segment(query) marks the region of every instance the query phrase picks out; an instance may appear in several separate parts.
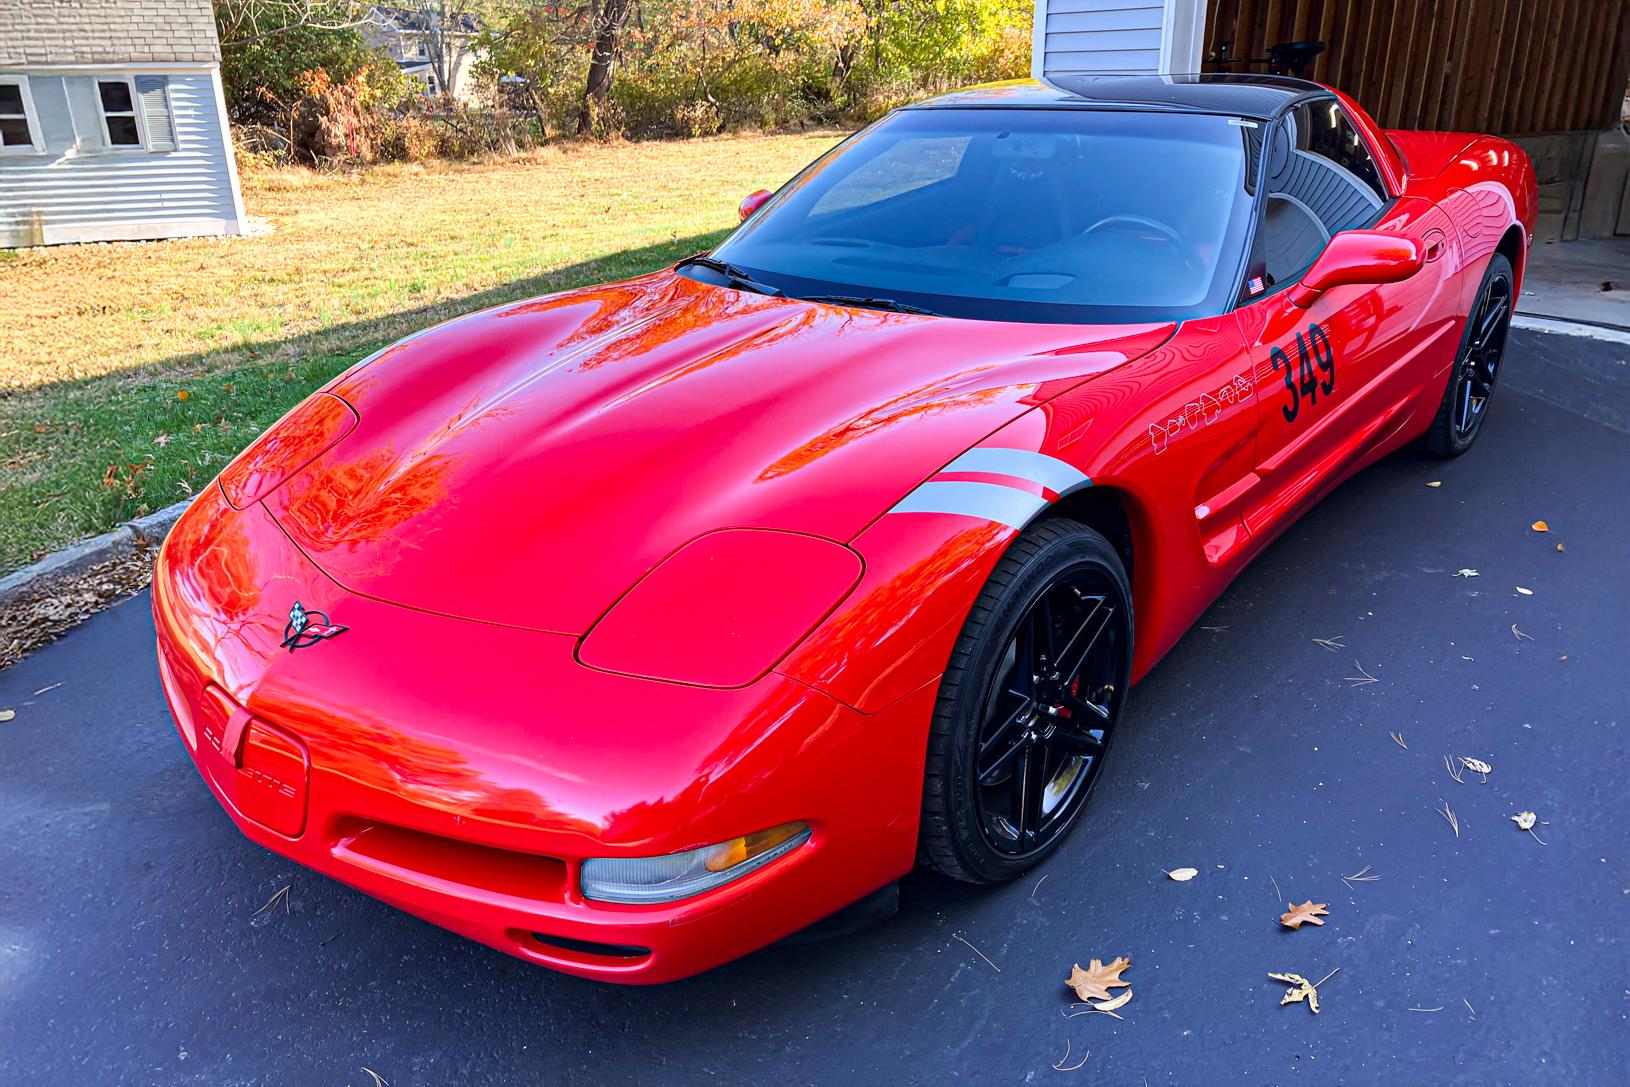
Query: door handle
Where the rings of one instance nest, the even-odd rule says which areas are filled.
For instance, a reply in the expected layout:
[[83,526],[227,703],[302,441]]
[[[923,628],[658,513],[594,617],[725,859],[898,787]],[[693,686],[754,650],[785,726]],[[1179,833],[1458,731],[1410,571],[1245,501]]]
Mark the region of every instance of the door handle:
[[1445,234],[1440,230],[1434,229],[1427,232],[1423,238],[1424,246],[1424,259],[1428,262],[1435,261],[1443,255],[1446,245]]

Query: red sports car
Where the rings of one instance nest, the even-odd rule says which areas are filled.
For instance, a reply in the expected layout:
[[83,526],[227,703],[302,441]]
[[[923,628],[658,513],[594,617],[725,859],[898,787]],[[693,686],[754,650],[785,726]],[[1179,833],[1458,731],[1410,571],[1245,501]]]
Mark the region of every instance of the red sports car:
[[1125,713],[1127,693],[1246,563],[1324,494],[1368,463],[1417,439],[1438,456],[1464,452],[1486,419],[1536,214],[1535,174],[1521,149],[1482,135],[1383,131],[1343,94],[1297,79],[1104,77],[970,89],[896,111],[841,144],[776,192],[748,198],[741,227],[714,251],[637,279],[501,306],[419,333],[364,360],[297,407],[240,455],[181,519],[159,555],[153,590],[161,676],[181,734],[209,787],[249,838],[405,910],[532,962],[606,981],[655,982],[697,973],[776,940],[887,887],[918,863],[973,883],[1007,880],[1043,861],[1080,820]]

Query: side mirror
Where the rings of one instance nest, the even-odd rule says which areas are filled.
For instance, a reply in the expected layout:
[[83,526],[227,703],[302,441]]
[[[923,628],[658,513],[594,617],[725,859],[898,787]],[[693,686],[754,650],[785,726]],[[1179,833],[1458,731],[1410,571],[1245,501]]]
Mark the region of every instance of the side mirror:
[[770,190],[760,189],[743,198],[739,206],[740,219],[744,221],[762,206],[773,194]]
[[1415,275],[1423,267],[1424,257],[1420,243],[1411,238],[1370,231],[1348,231],[1336,234],[1299,283],[1290,289],[1289,298],[1296,307],[1307,308],[1322,293],[1334,287],[1353,284],[1376,284],[1397,282]]

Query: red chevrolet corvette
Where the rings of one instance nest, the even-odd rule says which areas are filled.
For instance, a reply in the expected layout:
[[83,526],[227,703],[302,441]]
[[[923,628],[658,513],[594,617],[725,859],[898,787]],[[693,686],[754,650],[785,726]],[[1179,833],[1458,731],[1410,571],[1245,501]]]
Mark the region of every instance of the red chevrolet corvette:
[[208,786],[249,838],[398,907],[524,959],[590,978],[649,983],[691,975],[774,941],[887,887],[918,863],[973,883],[1004,881],[1042,862],[1080,821],[1123,716],[1128,692],[1250,559],[1344,477],[1411,441],[1443,456],[1467,450],[1486,419],[1535,218],[1535,176],[1522,150],[1481,135],[1382,131],[1347,97],[1314,83],[1267,77],[1116,77],[974,88],[895,111],[814,163],[779,191],[743,202],[744,223],[717,250],[647,276],[476,312],[392,345],[337,378],[257,439],[193,505],[161,550],[153,586],[160,674],[180,731]]

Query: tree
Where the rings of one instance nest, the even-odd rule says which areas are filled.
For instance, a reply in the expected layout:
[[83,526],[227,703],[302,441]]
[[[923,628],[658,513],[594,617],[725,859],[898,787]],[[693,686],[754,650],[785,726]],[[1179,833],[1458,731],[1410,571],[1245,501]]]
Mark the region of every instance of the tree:
[[580,136],[593,133],[608,101],[621,45],[620,38],[632,8],[631,0],[601,0],[595,19],[595,32],[582,109],[579,116],[577,129]]
[[538,120],[540,131],[548,133],[556,116],[574,127],[581,107],[581,65],[587,58],[591,38],[595,34],[594,14],[588,6],[541,5],[529,3],[490,23],[479,44],[483,57],[477,69],[510,97],[524,101]]
[[322,70],[333,84],[346,85],[356,82],[368,99],[386,107],[402,102],[411,91],[395,65],[365,42],[360,32],[368,8],[348,0],[217,0],[216,15],[222,51],[222,83],[230,117],[237,124],[262,124],[284,129],[291,105],[307,93],[306,76]]

